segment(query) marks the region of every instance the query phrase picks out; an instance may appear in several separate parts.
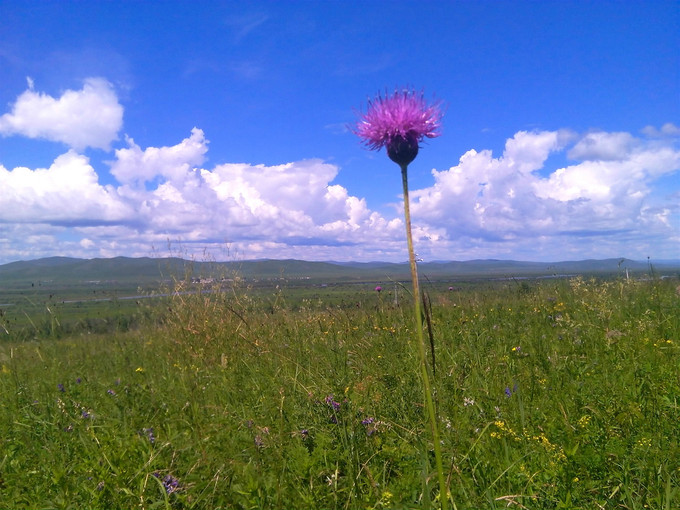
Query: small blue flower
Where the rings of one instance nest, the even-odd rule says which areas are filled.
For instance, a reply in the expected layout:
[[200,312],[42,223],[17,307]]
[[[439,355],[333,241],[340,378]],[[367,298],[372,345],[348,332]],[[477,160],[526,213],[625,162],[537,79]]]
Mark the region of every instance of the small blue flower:
[[65,392],[65,388],[63,384],[58,382],[57,387],[60,392]]
[[508,387],[505,388],[505,393],[506,397],[510,398],[512,395],[512,390]]

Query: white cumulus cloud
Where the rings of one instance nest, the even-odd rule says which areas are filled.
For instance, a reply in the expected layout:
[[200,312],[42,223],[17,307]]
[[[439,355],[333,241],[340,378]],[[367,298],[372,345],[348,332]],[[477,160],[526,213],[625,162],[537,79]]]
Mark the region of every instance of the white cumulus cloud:
[[[225,163],[205,167],[208,143],[202,130],[194,128],[186,139],[165,147],[141,147],[128,137],[128,147],[116,150],[109,172],[119,182],[102,186],[97,172],[86,157],[71,149],[54,160],[48,168],[0,168],[0,252],[15,259],[30,254],[44,256],[56,253],[77,256],[147,255],[171,241],[191,246],[195,256],[207,248],[219,258],[226,244],[246,258],[254,257],[353,260],[406,260],[404,229],[400,210],[390,217],[371,210],[364,198],[352,195],[351,190],[333,182],[341,168],[320,159],[310,159],[269,166],[243,163]],[[495,156],[490,150],[468,151],[448,170],[432,170],[433,185],[411,191],[415,249],[424,259],[513,258],[561,260],[572,257],[644,256],[659,253],[666,258],[673,258],[672,240],[680,238],[678,197],[660,191],[659,184],[680,171],[680,150],[672,137],[636,137],[628,133],[590,132],[583,135],[563,131],[519,132],[507,140],[502,154]],[[558,159],[571,164],[549,167]]]
[[87,78],[81,90],[67,90],[58,98],[34,91],[32,79],[28,80],[29,88],[18,97],[10,112],[0,116],[0,132],[3,136],[20,135],[32,138],[40,138],[63,143],[80,152],[87,147],[109,150],[111,142],[116,140],[123,121],[123,109],[111,84],[102,78]]
[[[624,238],[641,238],[647,235],[670,236],[679,234],[670,219],[674,205],[653,204],[650,195],[656,179],[677,173],[680,168],[680,151],[671,144],[662,145],[634,137],[628,133],[589,133],[578,139],[570,149],[563,142],[574,137],[561,137],[559,132],[520,132],[507,140],[504,153],[495,159],[490,151],[470,151],[463,155],[457,165],[443,171],[433,171],[434,183],[431,187],[413,191],[413,213],[426,232],[436,233],[443,247],[464,239],[470,242],[505,243],[517,252],[518,243],[525,242],[525,251],[538,240],[551,241],[557,246],[568,241],[577,245],[580,237],[608,237],[621,235],[619,250],[625,245]],[[555,169],[544,168],[549,153],[566,151],[570,157],[582,160],[577,164]],[[431,243],[423,243],[428,250],[436,251],[437,245]]]
[[56,225],[77,225],[113,223],[127,220],[133,216],[133,211],[130,206],[122,201],[113,187],[99,185],[98,176],[86,157],[71,150],[55,159],[49,168],[31,170],[22,166],[9,171],[0,164],[0,223],[42,223]]
[[159,176],[172,181],[182,180],[187,177],[194,167],[203,163],[205,154],[208,149],[208,143],[202,130],[195,128],[191,130],[191,136],[180,143],[170,147],[150,147],[143,150],[136,144],[132,138],[127,137],[129,148],[115,150],[116,159],[111,166],[111,172],[119,182],[124,183],[138,184],[150,181]]

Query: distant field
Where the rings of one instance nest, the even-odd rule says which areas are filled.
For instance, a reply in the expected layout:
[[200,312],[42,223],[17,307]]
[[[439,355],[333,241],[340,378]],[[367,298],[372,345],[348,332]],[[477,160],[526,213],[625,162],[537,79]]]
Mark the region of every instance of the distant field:
[[[177,258],[118,258],[89,260],[55,257],[33,261],[0,265],[0,326],[6,340],[57,337],[77,332],[104,333],[127,330],[152,314],[154,308],[162,307],[172,292],[209,292],[230,287],[236,279],[250,294],[267,302],[285,299],[290,307],[320,303],[324,305],[359,306],[372,298],[377,284],[385,289],[383,299],[399,302],[400,296],[407,294],[402,284],[410,278],[406,264],[364,263],[331,263],[284,260],[249,261],[224,263],[187,261]],[[426,290],[434,291],[475,287],[502,287],[508,283],[516,285],[537,279],[564,278],[580,274],[605,278],[616,277],[650,278],[655,269],[647,263],[620,259],[550,263],[504,261],[434,262],[420,265],[420,271]],[[680,263],[666,262],[659,265],[656,276],[680,274]]]

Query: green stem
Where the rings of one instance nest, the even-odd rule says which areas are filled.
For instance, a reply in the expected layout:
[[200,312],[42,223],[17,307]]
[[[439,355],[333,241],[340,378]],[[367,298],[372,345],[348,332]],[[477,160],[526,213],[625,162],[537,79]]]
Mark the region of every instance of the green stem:
[[423,331],[420,298],[419,282],[412,236],[409,199],[407,172],[407,165],[401,165],[404,200],[404,209],[406,228],[406,232],[413,291],[414,311],[419,352],[421,373],[423,381],[426,406],[431,427],[436,466],[440,488],[441,509],[446,510],[448,505],[448,492],[444,476],[440,443],[439,427],[432,396],[432,391],[426,361],[426,346]]

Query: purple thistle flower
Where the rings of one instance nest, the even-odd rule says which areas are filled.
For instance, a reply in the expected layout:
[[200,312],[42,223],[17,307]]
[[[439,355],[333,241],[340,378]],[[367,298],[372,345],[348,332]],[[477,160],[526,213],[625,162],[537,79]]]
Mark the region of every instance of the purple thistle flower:
[[391,160],[402,166],[407,165],[414,160],[417,155],[420,143],[425,137],[432,138],[439,136],[441,127],[441,120],[443,115],[440,101],[429,105],[425,99],[423,93],[407,89],[395,90],[392,95],[378,96],[373,100],[369,100],[367,111],[362,115],[352,131],[360,137],[369,149],[376,150],[385,147]]

